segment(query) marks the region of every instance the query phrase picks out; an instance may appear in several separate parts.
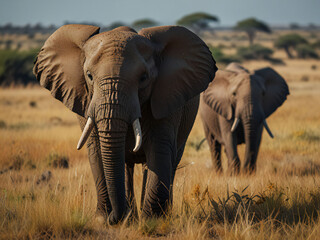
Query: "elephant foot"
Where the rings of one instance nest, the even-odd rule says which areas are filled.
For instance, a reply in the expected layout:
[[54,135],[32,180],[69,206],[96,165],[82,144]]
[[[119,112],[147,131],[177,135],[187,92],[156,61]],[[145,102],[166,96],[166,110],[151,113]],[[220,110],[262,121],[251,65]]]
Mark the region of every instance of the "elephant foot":
[[232,176],[236,176],[240,174],[240,161],[239,159],[235,159],[237,160],[230,161],[228,169],[228,174]]
[[242,171],[244,175],[254,175],[256,173],[256,169],[254,168],[247,167],[242,169],[244,170]]
[[118,219],[115,219],[113,212],[111,212],[107,219],[107,224],[110,225],[110,226],[120,224],[118,223],[125,224],[134,222],[137,218],[134,216],[133,212],[134,212],[131,208],[127,208],[126,212],[125,213],[122,218]]
[[219,176],[223,174],[223,170],[221,166],[213,166],[213,168],[217,175],[219,175]]

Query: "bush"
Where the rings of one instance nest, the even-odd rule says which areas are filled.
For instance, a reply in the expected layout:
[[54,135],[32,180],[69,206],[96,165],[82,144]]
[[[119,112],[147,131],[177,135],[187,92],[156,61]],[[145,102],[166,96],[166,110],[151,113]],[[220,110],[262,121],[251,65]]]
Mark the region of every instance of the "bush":
[[279,49],[284,49],[287,54],[288,58],[292,58],[294,57],[291,51],[291,49],[295,49],[296,51],[296,47],[301,44],[306,44],[308,43],[306,39],[298,34],[292,33],[293,34],[288,34],[280,36],[280,37],[275,41],[274,46]]
[[61,155],[57,153],[50,153],[47,157],[46,161],[48,164],[50,166],[54,168],[69,168],[69,158],[67,156]]
[[320,49],[320,40],[315,41],[317,42],[312,43],[311,47],[312,46],[314,48]]
[[303,45],[299,45],[296,49],[298,57],[299,58],[303,58],[303,59],[307,58],[311,58],[318,59],[319,57],[317,53],[315,51],[310,45],[306,44],[301,44]]
[[228,55],[224,54],[220,47],[214,47],[210,45],[209,44],[209,48],[212,53],[212,54],[214,58],[217,63],[226,64],[228,64],[232,62],[240,62],[240,59],[236,56],[232,55]]
[[258,44],[256,44],[249,47],[240,47],[237,49],[237,53],[240,58],[247,60],[257,59],[260,60],[266,60],[270,59],[272,54],[273,54],[273,50],[271,49]]
[[15,50],[0,50],[0,85],[4,86],[8,86],[12,84],[19,84],[26,85],[30,83],[37,83],[37,82],[32,72],[34,61],[36,57],[38,50],[33,50],[20,52]]

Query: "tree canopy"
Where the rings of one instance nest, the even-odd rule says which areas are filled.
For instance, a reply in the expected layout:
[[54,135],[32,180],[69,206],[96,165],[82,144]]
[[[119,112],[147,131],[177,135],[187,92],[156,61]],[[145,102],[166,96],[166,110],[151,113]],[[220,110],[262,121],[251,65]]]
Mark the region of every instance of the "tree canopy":
[[139,29],[144,28],[156,26],[159,24],[155,21],[154,20],[145,18],[146,19],[141,19],[137,20],[132,23],[132,27],[135,28]]
[[197,12],[185,16],[178,20],[177,23],[179,25],[187,26],[188,27],[192,27],[207,28],[210,21],[211,22],[219,22],[219,20],[217,16],[211,15],[207,13],[201,12]]
[[290,48],[296,48],[298,45],[302,44],[306,44],[308,43],[307,40],[300,35],[295,33],[291,33],[289,34],[283,35],[278,38],[275,42],[274,44],[276,48],[283,49],[285,50],[289,58],[293,58],[293,56],[290,50]]
[[239,30],[244,31],[248,34],[250,45],[252,45],[256,32],[259,31],[267,33],[271,33],[271,30],[267,24],[254,18],[248,18],[238,22],[235,27],[235,29]]

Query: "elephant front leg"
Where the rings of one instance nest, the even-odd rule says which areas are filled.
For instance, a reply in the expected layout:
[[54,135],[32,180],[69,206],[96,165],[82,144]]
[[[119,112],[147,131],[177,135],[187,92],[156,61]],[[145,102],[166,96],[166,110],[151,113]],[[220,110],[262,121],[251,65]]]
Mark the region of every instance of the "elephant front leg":
[[217,141],[213,139],[212,140],[209,145],[210,147],[211,156],[212,162],[214,166],[217,173],[220,174],[222,173],[223,169],[222,170],[221,155],[221,144]]
[[144,149],[146,153],[147,159],[147,163],[146,186],[145,195],[143,199],[142,213],[142,217],[160,216],[165,214],[168,208],[170,201],[170,185],[172,181],[172,168],[173,170],[172,162],[176,156],[174,149],[176,149],[175,144],[174,133],[174,129],[168,128],[158,128],[154,126],[152,136],[150,140],[145,144]]
[[217,173],[222,173],[221,154],[221,144],[217,141],[209,130],[209,129],[205,124],[204,126],[204,130],[206,138],[207,141],[209,146],[211,155],[212,163]]
[[234,135],[237,133],[231,133],[231,132],[226,136],[225,145],[225,150],[228,160],[228,172],[231,174],[239,174],[240,170],[240,160],[238,156],[237,149],[237,145],[236,138]]
[[247,135],[245,140],[246,144],[245,157],[245,162],[243,168],[243,172],[246,174],[251,174],[255,172],[256,170],[256,162],[258,154],[261,141],[261,138],[263,129],[262,125],[260,126],[259,126],[253,134],[249,135]]
[[134,195],[134,182],[133,178],[134,172],[134,164],[126,164],[125,167],[125,183],[127,203],[129,207],[129,209],[132,209],[132,214],[136,219],[138,216],[138,214],[137,207]]

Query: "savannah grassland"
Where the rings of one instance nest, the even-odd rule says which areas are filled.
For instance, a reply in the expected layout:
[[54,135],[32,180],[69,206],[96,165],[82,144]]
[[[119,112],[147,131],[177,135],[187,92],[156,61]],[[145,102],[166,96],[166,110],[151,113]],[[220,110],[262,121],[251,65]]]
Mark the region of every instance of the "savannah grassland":
[[[197,118],[174,182],[174,203],[171,213],[164,218],[145,221],[127,222],[112,227],[102,225],[94,221],[96,195],[86,150],[76,151],[77,142],[81,134],[75,115],[59,102],[53,99],[48,91],[37,87],[0,89],[0,172],[0,239],[49,239],[53,238],[100,239],[146,239],[150,238],[177,239],[320,239],[320,88],[320,60],[289,60],[281,50],[277,50],[274,55],[283,60],[285,65],[272,65],[265,61],[249,61],[242,64],[250,70],[261,67],[272,66],[287,80],[290,90],[288,99],[267,121],[276,138],[272,139],[264,132],[258,159],[257,174],[250,176],[229,176],[225,173],[219,176],[213,171],[208,147],[205,142],[197,151],[198,146],[204,135],[202,129],[201,120]],[[137,164],[135,172],[135,192],[139,208],[142,177],[141,166]],[[216,43],[214,37],[210,41],[213,45],[222,44],[229,33],[216,33]],[[69,160],[69,168],[56,167],[55,162],[64,158]],[[272,46],[272,41],[263,35],[257,41],[263,45]],[[41,178],[42,172],[51,171],[50,178]],[[243,157],[244,149],[242,145],[239,149],[240,158]],[[226,158],[223,154],[223,162],[226,170]],[[248,44],[244,40],[234,44]],[[233,52],[231,44],[227,51]]]

